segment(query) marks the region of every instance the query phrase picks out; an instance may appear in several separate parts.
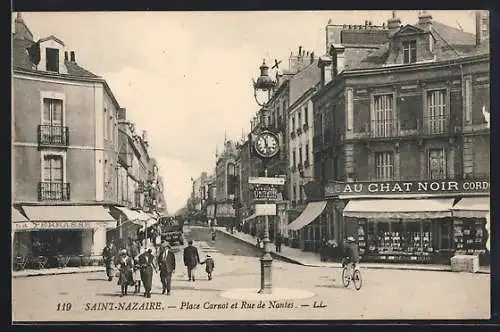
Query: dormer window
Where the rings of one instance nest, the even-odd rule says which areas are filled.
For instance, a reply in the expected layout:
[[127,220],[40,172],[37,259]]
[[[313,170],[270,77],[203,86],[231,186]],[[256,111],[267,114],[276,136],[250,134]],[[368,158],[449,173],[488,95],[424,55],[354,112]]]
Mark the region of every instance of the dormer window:
[[403,62],[404,64],[415,63],[417,60],[417,58],[416,41],[414,40],[410,41],[404,41],[403,44]]
[[59,50],[54,48],[46,48],[46,70],[48,71],[59,72]]

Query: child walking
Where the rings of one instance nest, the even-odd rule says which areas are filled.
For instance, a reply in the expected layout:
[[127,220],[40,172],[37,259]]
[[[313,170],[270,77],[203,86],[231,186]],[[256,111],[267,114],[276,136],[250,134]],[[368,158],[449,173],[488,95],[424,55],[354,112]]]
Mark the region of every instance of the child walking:
[[136,294],[140,293],[141,283],[140,272],[140,268],[141,268],[139,263],[138,256],[134,259],[133,277],[134,287],[134,294]]
[[212,273],[214,269],[214,265],[215,266],[213,258],[209,255],[207,253],[206,258],[201,264],[205,264],[205,271],[206,271],[208,276],[208,280],[212,280]]

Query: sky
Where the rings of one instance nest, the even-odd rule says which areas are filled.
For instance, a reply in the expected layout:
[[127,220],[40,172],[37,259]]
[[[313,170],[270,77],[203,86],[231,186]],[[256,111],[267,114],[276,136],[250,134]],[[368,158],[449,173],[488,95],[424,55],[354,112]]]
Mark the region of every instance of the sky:
[[[67,51],[75,51],[76,60],[79,65],[104,78],[111,88],[121,107],[127,108],[127,118],[135,123],[138,131],[147,130],[152,154],[158,161],[165,186],[168,212],[173,213],[183,207],[191,191],[191,178],[197,178],[202,171],[214,172],[215,164],[215,150],[222,150],[224,138],[239,140],[250,128],[250,120],[258,109],[253,97],[252,78],[257,78],[263,58],[271,65],[275,59],[283,61],[280,68],[287,68],[290,52],[297,53],[299,45],[304,50],[320,55],[325,53],[325,26],[330,19],[333,24],[364,24],[365,19],[380,26],[392,15],[391,11],[333,11],[259,12],[65,12],[21,13],[36,40],[53,34],[65,43]],[[436,21],[474,33],[474,16],[472,11],[429,11]],[[413,24],[417,21],[418,11],[396,11],[403,24]]]

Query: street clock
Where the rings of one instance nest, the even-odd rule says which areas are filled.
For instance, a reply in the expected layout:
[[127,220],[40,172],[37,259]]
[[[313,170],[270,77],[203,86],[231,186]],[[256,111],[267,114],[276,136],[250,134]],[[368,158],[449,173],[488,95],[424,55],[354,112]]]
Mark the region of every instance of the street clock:
[[276,134],[270,131],[265,130],[258,134],[254,144],[255,151],[261,158],[268,159],[274,157],[279,151],[279,140]]

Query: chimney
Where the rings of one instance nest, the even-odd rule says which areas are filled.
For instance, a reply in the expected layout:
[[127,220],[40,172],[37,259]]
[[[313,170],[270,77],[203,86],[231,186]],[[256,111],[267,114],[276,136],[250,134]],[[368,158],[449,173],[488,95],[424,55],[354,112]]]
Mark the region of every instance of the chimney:
[[75,57],[75,53],[76,52],[72,51],[70,53],[70,61],[75,63],[76,62]]
[[18,12],[16,16],[15,22],[14,33],[14,38],[20,39],[24,39],[28,40],[33,41],[33,35],[25,23],[21,15],[22,14]]
[[148,137],[147,132],[148,131],[144,130],[142,132],[142,140],[146,143],[148,143]]
[[488,11],[484,10],[479,10],[475,13],[476,35],[476,45],[478,45],[483,41],[489,38],[489,15]]
[[68,53],[66,50],[64,53],[64,60],[67,61],[68,61]]
[[387,22],[387,26],[389,30],[394,31],[400,28],[401,24],[401,20],[400,19],[396,17],[396,11],[392,11],[392,16]]
[[418,25],[424,29],[424,30],[429,31],[432,25],[432,15],[425,10],[421,10],[418,17]]

